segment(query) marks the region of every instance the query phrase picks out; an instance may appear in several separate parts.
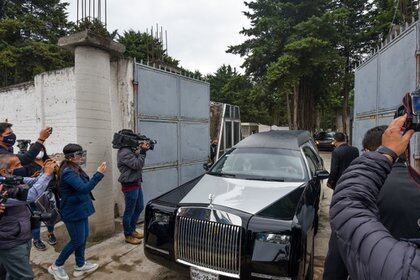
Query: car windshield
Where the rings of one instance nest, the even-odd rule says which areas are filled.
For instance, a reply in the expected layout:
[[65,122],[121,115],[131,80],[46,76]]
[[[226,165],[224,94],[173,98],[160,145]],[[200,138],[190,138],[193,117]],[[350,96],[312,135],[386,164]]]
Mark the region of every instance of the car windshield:
[[315,136],[316,141],[317,140],[326,140],[333,139],[335,134],[334,132],[328,132],[330,133],[325,132],[321,132],[319,133]]
[[275,181],[295,182],[304,181],[307,175],[306,174],[302,157],[300,152],[296,151],[281,149],[255,148],[237,148],[239,149],[234,149],[225,154],[214,166],[209,173],[211,175],[229,177],[252,180]]

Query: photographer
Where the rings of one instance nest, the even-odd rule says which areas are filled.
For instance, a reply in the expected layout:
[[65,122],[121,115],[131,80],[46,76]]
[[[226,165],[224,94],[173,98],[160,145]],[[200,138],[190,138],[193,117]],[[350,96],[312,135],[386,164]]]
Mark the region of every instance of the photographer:
[[[150,148],[150,144],[146,142],[142,142],[138,147],[134,148],[130,146],[122,146],[118,151],[117,162],[118,160],[118,168],[121,174],[119,180],[122,186],[122,192],[124,193],[125,203],[125,209],[123,217],[123,223],[125,239],[126,242],[135,245],[140,244],[143,237],[143,235],[136,231],[136,225],[140,215],[144,207],[143,194],[141,187],[142,177],[142,171],[145,161],[146,153]],[[134,134],[132,130],[123,130],[118,133],[129,137]]]
[[[4,205],[6,210],[0,219],[0,264],[7,272],[9,279],[33,279],[33,274],[29,259],[31,246],[31,213],[28,207],[28,203],[34,202],[37,198],[41,196],[46,189],[51,178],[56,164],[54,161],[48,161],[45,165],[43,174],[36,178],[24,178],[24,183],[30,187],[28,191],[26,201],[22,201],[14,199],[8,199]],[[10,167],[10,159],[15,156],[4,155],[0,155],[0,175],[5,176],[10,175],[7,171]]]
[[93,190],[103,178],[107,168],[105,161],[99,166],[96,173],[90,178],[82,168],[87,164],[87,151],[77,144],[68,144],[63,148],[63,152],[65,159],[61,162],[58,174],[59,190],[61,195],[60,214],[70,236],[70,240],[61,252],[59,256],[53,264],[49,267],[48,271],[55,279],[68,280],[69,277],[63,266],[70,256],[74,253],[76,262],[73,275],[75,277],[80,277],[88,273],[91,273],[98,269],[98,264],[93,263],[86,261],[85,254],[86,243],[89,236],[89,217],[95,213],[95,209],[92,200],[94,200],[92,193]]
[[[394,120],[385,132],[382,139],[382,146],[375,152],[369,152],[356,159],[340,179],[331,204],[330,217],[331,225],[337,236],[337,243],[341,256],[345,263],[351,279],[420,279],[420,250],[416,244],[395,239],[380,221],[378,208],[376,202],[379,192],[387,177],[397,157],[406,151],[414,131],[410,130],[403,135],[404,125],[407,119],[407,114]],[[416,187],[414,180],[412,187]],[[418,173],[415,178],[418,179]]]
[[[38,140],[34,143],[32,147],[25,153],[16,155],[19,160],[20,165],[23,166],[30,164],[35,160],[37,155],[41,152],[44,142],[48,139],[52,132],[52,128],[45,128],[41,129]],[[9,123],[0,123],[0,154],[13,154],[13,147],[16,142],[16,136],[13,132],[12,127],[13,125]],[[28,176],[25,173],[25,169],[20,168],[14,175],[23,176]]]

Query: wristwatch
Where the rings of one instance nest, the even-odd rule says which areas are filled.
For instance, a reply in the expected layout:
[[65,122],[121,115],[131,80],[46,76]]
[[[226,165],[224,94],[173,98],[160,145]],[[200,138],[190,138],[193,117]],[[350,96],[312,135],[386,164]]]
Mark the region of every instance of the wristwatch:
[[398,158],[398,155],[392,150],[384,146],[380,146],[376,151],[380,153],[380,154],[387,155],[391,157],[393,161],[394,164]]

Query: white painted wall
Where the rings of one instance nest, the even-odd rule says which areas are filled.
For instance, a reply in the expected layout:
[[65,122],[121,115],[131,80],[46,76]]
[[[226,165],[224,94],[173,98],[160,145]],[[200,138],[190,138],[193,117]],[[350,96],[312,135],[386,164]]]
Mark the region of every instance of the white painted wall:
[[48,153],[61,153],[64,146],[69,143],[79,143],[88,151],[88,160],[87,171],[90,175],[95,172],[99,163],[103,161],[108,162],[108,174],[98,187],[94,190],[96,214],[92,217],[90,224],[93,236],[100,237],[114,232],[114,206],[116,202],[121,215],[123,208],[123,198],[120,185],[118,181],[119,174],[117,166],[116,150],[113,150],[111,145],[113,133],[124,128],[135,129],[135,106],[133,82],[133,61],[122,59],[110,63],[109,55],[103,51],[87,47],[77,47],[75,53],[75,68],[69,68],[40,74],[35,77],[33,82],[26,83],[0,89],[0,122],[7,121],[14,124],[13,128],[19,139],[30,139],[34,142],[38,137],[39,130],[43,127],[50,126],[54,128],[52,136],[45,143]]
[[34,82],[22,84],[0,89],[0,121],[7,121],[14,124],[13,129],[17,135],[18,139],[29,139],[35,142],[38,137],[41,127],[50,126],[54,128],[53,134],[46,143],[47,152],[51,154],[62,152],[63,144],[76,141],[75,129],[76,125],[75,110],[75,93],[74,68],[66,68],[61,70],[43,73],[35,77]]

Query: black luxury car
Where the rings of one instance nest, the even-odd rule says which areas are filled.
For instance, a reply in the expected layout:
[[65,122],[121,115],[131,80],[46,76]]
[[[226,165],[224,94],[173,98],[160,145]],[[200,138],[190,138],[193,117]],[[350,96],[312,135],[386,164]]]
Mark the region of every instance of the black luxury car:
[[336,133],[337,132],[320,132],[315,135],[314,136],[315,141],[317,146],[319,150],[328,151],[333,151],[335,147],[334,142],[334,137]]
[[145,220],[145,238],[144,247],[146,256],[154,262],[190,274],[191,279],[312,279],[314,260],[314,238],[317,228],[321,185],[320,181],[327,178],[329,174],[324,169],[323,162],[309,133],[305,131],[272,131],[253,135],[241,141],[216,162],[206,174],[187,183],[149,202],[146,207]]

